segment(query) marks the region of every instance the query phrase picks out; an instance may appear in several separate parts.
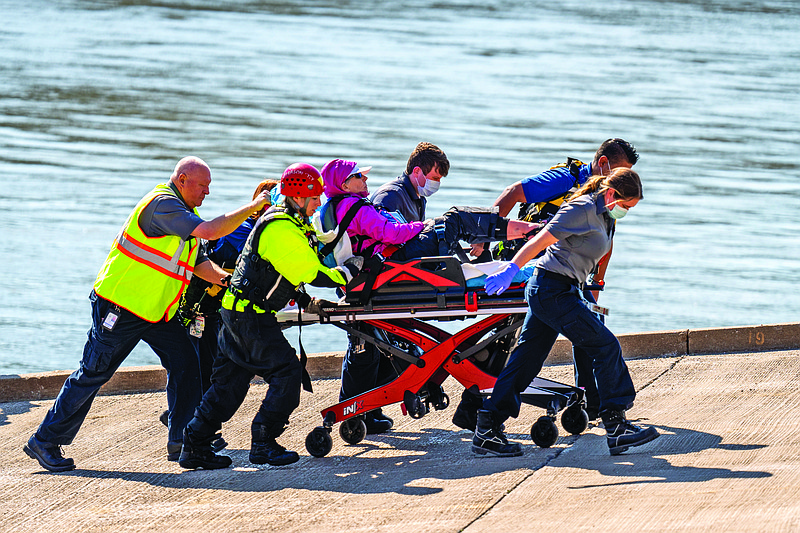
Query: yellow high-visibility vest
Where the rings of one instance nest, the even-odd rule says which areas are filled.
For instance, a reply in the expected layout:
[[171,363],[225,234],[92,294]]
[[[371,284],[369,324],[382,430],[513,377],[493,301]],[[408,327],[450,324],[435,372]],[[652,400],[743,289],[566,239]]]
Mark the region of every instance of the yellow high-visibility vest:
[[149,322],[157,322],[163,319],[170,320],[176,313],[181,295],[192,277],[199,246],[198,240],[191,238],[187,241],[176,235],[149,237],[140,229],[139,218],[146,206],[158,196],[167,195],[178,197],[168,184],[159,184],[139,202],[116,238],[94,284],[94,290],[101,297]]

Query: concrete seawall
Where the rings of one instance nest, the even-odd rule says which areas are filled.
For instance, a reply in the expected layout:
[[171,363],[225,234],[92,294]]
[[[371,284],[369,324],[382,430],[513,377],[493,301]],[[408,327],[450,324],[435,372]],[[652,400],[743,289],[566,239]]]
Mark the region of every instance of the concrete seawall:
[[[745,326],[723,328],[693,329],[618,335],[626,359],[637,359],[659,357],[729,353],[760,352],[800,348],[800,323]],[[0,402],[34,400],[54,398],[72,370],[18,375],[0,375]],[[117,394],[163,390],[166,382],[166,371],[159,366],[125,367],[118,370],[114,376],[101,390],[100,394]],[[339,378],[343,352],[327,352],[310,355],[307,367],[312,379]],[[571,361],[571,343],[561,337],[556,343],[548,359],[548,364],[561,364]]]

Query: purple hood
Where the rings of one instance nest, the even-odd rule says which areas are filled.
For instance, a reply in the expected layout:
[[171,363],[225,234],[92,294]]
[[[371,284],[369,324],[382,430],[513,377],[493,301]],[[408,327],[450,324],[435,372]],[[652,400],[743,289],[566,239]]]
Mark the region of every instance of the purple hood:
[[356,195],[362,197],[368,197],[368,190],[361,193],[347,193],[341,189],[344,182],[351,174],[354,169],[358,166],[356,162],[339,159],[334,159],[326,164],[322,169],[321,173],[324,185],[324,193],[328,199],[345,194]]
[[[369,249],[373,253],[383,253],[388,245],[398,245],[403,244],[421,232],[426,225],[422,222],[414,222],[402,224],[398,224],[385,217],[373,205],[366,205],[358,210],[347,229],[357,254]],[[342,190],[342,185],[347,178],[358,165],[353,161],[335,159],[326,164],[321,171],[324,184],[324,192],[329,201],[338,196],[347,196],[338,203],[335,215],[337,223],[342,220],[352,205],[357,202],[359,197],[367,197],[369,192],[357,193],[349,193]],[[366,239],[356,239],[357,235],[367,237]]]

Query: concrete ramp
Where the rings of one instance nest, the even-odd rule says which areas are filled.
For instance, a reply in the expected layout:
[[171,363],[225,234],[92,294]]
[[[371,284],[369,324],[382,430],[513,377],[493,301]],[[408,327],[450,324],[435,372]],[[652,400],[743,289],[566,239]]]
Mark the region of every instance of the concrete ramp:
[[[0,403],[0,447],[5,463],[0,472],[0,530],[5,531],[313,531],[326,533],[372,531],[513,532],[532,531],[800,531],[800,401],[800,352],[780,352],[673,357],[628,361],[640,395],[628,417],[657,426],[663,437],[614,458],[608,454],[603,429],[593,426],[581,436],[562,436],[554,447],[544,450],[533,445],[527,432],[543,411],[525,405],[520,418],[507,423],[510,438],[524,443],[525,454],[517,459],[474,458],[469,450],[472,436],[449,423],[462,388],[451,379],[444,383],[452,407],[417,420],[402,416],[397,405],[384,410],[396,420],[395,430],[354,445],[345,445],[334,428],[334,448],[326,458],[309,457],[303,439],[320,422],[318,410],[336,401],[338,380],[316,380],[314,395],[303,394],[301,405],[281,442],[301,453],[300,463],[286,467],[252,466],[248,461],[249,425],[267,386],[253,385],[244,406],[223,429],[235,467],[221,471],[186,471],[165,460],[166,430],[157,420],[167,401],[163,392],[98,397],[76,441],[64,451],[77,462],[78,470],[61,474],[47,474],[20,450],[53,401]],[[571,381],[570,365],[545,367],[543,377]]]

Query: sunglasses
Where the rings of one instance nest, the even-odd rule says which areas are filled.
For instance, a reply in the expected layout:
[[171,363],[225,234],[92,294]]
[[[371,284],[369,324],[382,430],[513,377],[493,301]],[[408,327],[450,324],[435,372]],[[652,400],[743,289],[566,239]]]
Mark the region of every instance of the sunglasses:
[[349,175],[346,181],[352,178],[361,179],[365,178],[363,177],[365,176],[361,173],[355,173],[357,174],[353,174]]

